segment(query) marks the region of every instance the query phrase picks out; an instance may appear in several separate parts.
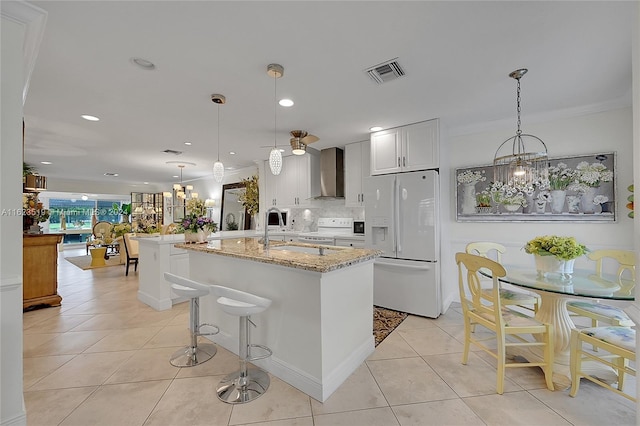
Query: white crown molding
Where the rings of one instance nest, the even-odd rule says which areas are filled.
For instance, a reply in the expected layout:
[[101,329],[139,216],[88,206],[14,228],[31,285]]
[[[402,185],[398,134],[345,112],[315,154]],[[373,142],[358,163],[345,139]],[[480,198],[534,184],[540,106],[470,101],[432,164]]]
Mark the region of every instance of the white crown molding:
[[[601,103],[586,105],[559,110],[550,111],[534,114],[527,114],[526,118],[527,124],[548,122],[550,121],[588,115],[602,112],[631,107],[632,103],[631,91],[621,97]],[[448,133],[449,137],[461,136],[470,134],[487,132],[504,129],[510,127],[514,127],[515,121],[515,117],[508,119],[504,119],[449,128]]]
[[25,32],[23,49],[24,69],[23,106],[26,101],[30,80],[35,65],[39,50],[44,34],[44,30],[47,18],[47,12],[35,6],[23,1],[1,1],[0,4],[2,19],[6,19],[25,26]]

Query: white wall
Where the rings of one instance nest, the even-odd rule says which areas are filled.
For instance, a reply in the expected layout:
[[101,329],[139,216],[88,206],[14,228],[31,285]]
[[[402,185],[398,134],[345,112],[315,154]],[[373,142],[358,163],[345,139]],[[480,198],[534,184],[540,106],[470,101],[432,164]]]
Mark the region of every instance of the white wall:
[[[442,218],[443,228],[448,230],[442,235],[443,247],[448,247],[442,254],[443,300],[458,300],[457,279],[454,253],[463,251],[467,242],[484,240],[497,241],[508,247],[508,253],[503,259],[504,263],[529,264],[534,261],[520,248],[530,239],[538,235],[554,234],[575,236],[590,249],[607,248],[634,249],[633,220],[629,219],[625,208],[626,198],[629,194],[626,189],[633,181],[633,143],[632,108],[625,108],[533,124],[529,124],[525,113],[523,124],[523,132],[539,136],[547,145],[550,157],[608,152],[617,152],[617,222],[603,224],[567,222],[559,223],[542,223],[536,222],[460,223],[455,221],[455,168],[491,164],[496,150],[500,143],[515,133],[515,127],[449,137],[447,141],[450,170],[441,174],[441,179],[448,179],[450,191],[442,194],[442,202],[448,204],[448,216]],[[586,261],[578,258],[577,266]]]

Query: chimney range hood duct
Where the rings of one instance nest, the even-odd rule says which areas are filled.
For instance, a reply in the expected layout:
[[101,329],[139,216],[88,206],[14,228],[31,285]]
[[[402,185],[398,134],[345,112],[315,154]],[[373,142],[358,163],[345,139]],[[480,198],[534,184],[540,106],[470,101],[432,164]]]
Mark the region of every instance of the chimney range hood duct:
[[344,154],[342,149],[338,148],[329,148],[320,151],[320,172],[321,196],[315,199],[330,198],[344,198]]

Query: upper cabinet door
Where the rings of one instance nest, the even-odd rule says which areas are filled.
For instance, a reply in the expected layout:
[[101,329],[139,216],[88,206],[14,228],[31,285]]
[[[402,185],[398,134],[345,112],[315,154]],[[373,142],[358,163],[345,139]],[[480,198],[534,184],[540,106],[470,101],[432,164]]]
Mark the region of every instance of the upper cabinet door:
[[371,134],[371,175],[376,175],[410,171],[433,169],[439,167],[439,136],[438,119],[436,119],[378,132]]
[[438,127],[438,120],[436,119],[403,127],[402,171],[412,171],[439,168],[438,155],[439,134]]
[[401,171],[401,128],[396,128],[377,132],[371,134],[371,174],[375,175],[393,173]]
[[344,150],[345,160],[345,205],[348,207],[356,207],[361,205],[362,183],[362,143],[354,143],[346,145]]

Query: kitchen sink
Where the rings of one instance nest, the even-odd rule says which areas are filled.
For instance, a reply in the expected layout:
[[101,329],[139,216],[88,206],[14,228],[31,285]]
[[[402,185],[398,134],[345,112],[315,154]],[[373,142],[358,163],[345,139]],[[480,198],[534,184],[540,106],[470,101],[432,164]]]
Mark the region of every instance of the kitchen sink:
[[293,252],[308,254],[314,255],[318,255],[329,254],[328,251],[336,251],[337,249],[330,248],[326,247],[313,247],[290,245],[279,245],[275,246],[271,246],[268,250],[276,250],[281,251],[285,250]]

